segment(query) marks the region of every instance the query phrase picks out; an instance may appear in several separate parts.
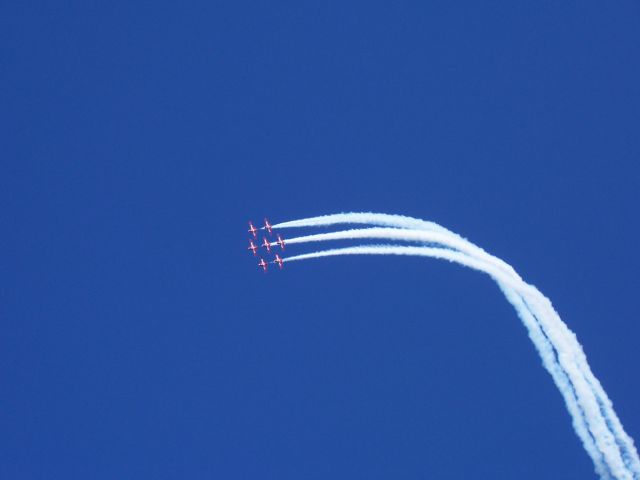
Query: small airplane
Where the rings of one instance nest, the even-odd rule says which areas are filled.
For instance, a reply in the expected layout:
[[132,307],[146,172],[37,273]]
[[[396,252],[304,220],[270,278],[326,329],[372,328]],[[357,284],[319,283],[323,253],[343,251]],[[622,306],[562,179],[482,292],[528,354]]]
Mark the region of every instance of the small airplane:
[[266,274],[268,267],[268,263],[265,262],[264,259],[261,258],[259,264],[258,262],[258,266],[262,267],[263,270]]
[[284,252],[285,246],[284,248],[285,243],[284,239],[279,235],[281,234],[277,234],[277,240],[276,242]]
[[267,218],[265,216],[264,221],[264,226],[263,228],[267,230],[270,233],[268,234],[272,234],[272,226],[269,222]]
[[263,243],[260,245],[267,249],[267,252],[271,253],[271,245],[268,241],[266,237],[263,238]]
[[258,229],[255,228],[251,221],[248,222],[249,226],[248,232],[250,232],[253,236],[255,238],[257,237],[257,233]]
[[271,263],[277,263],[280,269],[282,270],[283,268],[283,259],[277,254],[275,254],[275,260]]
[[251,250],[253,252],[254,256],[257,256],[257,252],[256,254],[258,248],[252,240],[249,240],[249,246],[247,249]]

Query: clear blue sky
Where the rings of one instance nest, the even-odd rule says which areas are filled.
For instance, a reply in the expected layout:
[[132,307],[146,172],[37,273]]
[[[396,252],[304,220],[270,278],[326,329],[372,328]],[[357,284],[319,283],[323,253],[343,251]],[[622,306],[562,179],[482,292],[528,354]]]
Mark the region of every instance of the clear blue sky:
[[209,2],[6,2],[0,8],[2,153],[1,157],[0,364],[0,477],[15,479],[303,479],[515,479],[595,479],[590,461],[574,433],[564,404],[514,312],[488,277],[442,262],[407,258],[336,258],[291,264],[283,271],[261,274],[246,249],[246,221],[267,215],[275,222],[328,213],[366,210],[405,214],[437,221],[502,257],[549,297],[577,335],[629,434],[640,441],[639,325],[637,312],[640,167],[640,6],[636,1],[598,2],[575,2]]

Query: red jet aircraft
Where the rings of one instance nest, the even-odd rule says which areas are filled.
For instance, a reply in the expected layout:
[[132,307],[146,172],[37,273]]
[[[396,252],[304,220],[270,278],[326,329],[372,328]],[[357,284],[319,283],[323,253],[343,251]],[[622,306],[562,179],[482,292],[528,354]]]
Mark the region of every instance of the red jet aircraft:
[[267,249],[267,252],[271,253],[271,245],[269,241],[268,241],[266,237],[263,238],[263,243],[260,245]]
[[280,246],[283,251],[284,251],[285,247],[284,248],[285,243],[284,239],[279,235],[281,234],[277,234],[277,239],[276,243]]
[[259,264],[258,262],[258,266],[262,267],[263,270],[266,274],[268,267],[268,263],[265,262],[264,259],[261,258]]
[[249,226],[248,232],[250,232],[253,236],[255,239],[257,236],[257,231],[258,231],[254,226],[251,221],[248,222]]
[[253,252],[254,256],[257,256],[257,252],[256,254],[258,248],[251,239],[250,241],[249,239],[249,246],[247,249],[251,250]]
[[280,269],[282,270],[283,268],[283,259],[277,254],[275,254],[275,260],[271,263],[277,263]]
[[264,221],[264,226],[263,228],[267,230],[270,233],[268,234],[272,234],[272,226],[269,222],[267,218],[265,216]]

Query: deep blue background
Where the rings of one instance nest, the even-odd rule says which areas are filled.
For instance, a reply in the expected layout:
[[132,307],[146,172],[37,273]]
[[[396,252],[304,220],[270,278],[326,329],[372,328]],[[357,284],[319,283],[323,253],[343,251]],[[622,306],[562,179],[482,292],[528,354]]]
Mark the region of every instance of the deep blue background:
[[629,434],[640,440],[638,316],[640,137],[640,5],[628,0],[619,2],[368,2],[193,2],[64,2],[6,2],[0,9],[1,76],[0,301],[0,477],[15,479],[74,478],[108,479],[149,478],[583,479],[595,476],[558,393],[514,312],[488,277],[441,262],[408,258],[335,258],[288,265],[284,271],[261,274],[246,249],[246,220],[267,215],[275,222],[335,212],[368,210],[411,215],[438,221],[513,264],[526,279],[541,288],[579,338]]

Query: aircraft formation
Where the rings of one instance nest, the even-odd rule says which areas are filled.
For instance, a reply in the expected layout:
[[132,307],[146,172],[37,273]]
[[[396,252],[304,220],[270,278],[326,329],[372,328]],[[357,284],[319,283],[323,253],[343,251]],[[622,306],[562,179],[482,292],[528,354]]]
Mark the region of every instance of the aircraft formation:
[[[263,227],[256,228],[251,221],[248,222],[249,226],[248,232],[253,237],[249,239],[249,246],[247,249],[252,251],[253,255],[260,258],[258,266],[262,268],[264,272],[267,272],[269,264],[277,264],[281,270],[283,267],[283,260],[278,253],[275,253],[274,261],[266,262],[263,258],[258,256],[258,250],[261,246],[266,249],[267,253],[271,254],[273,248],[280,247],[283,252],[285,248],[285,242],[280,234],[276,234],[276,241],[268,241],[273,235],[272,225],[269,222],[267,218],[265,218]],[[258,232],[262,230],[266,232],[264,236],[261,244],[257,244],[253,241],[257,241]]]

